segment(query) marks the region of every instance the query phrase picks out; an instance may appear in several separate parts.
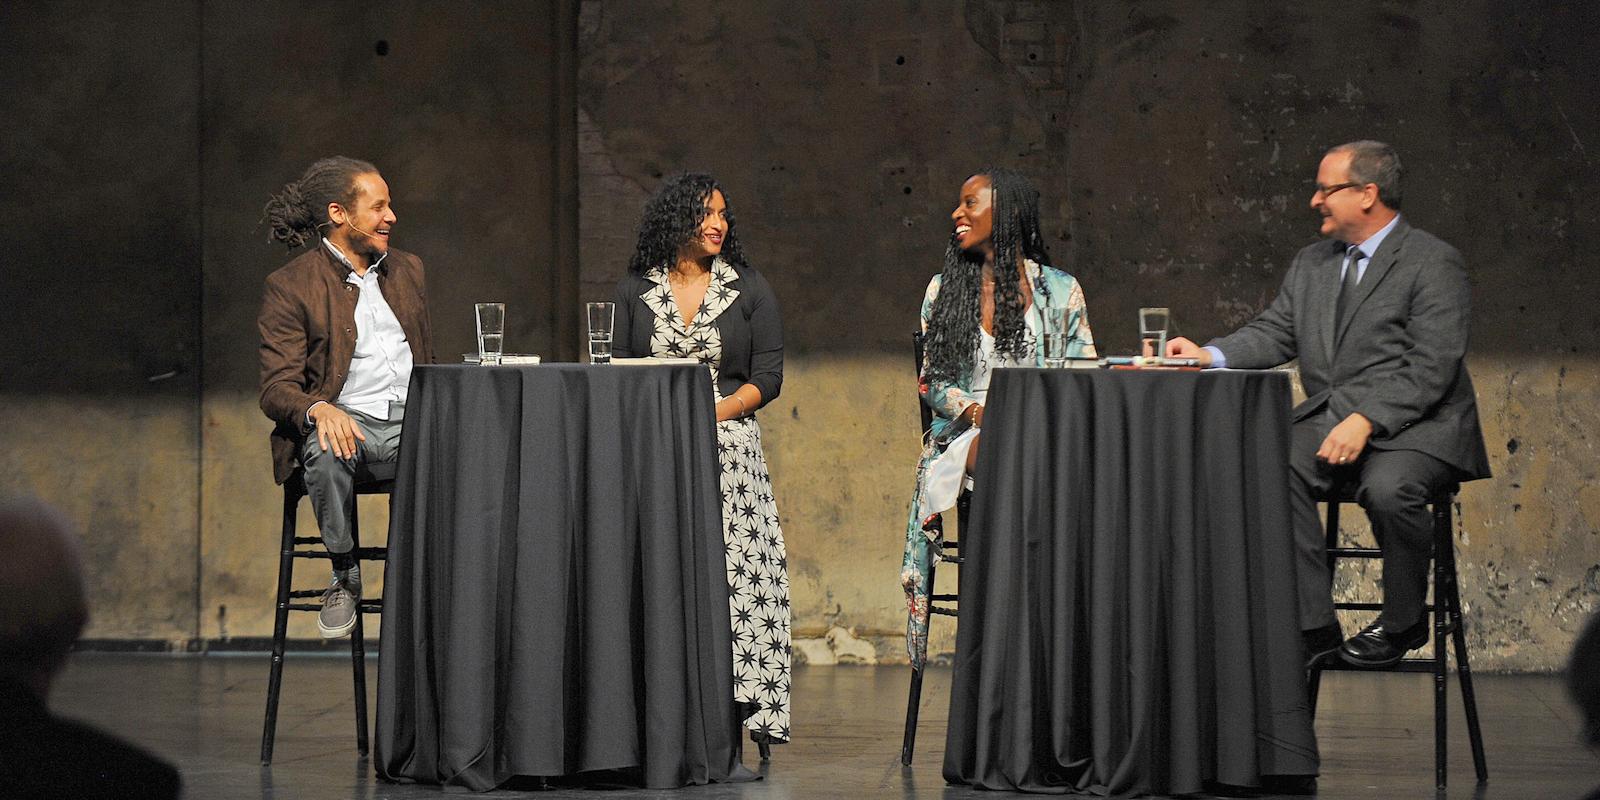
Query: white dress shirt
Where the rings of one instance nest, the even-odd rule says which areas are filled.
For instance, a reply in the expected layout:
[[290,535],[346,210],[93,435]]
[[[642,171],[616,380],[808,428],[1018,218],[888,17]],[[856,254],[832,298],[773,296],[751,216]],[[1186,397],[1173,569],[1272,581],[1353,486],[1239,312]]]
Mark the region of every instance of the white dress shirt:
[[336,258],[351,269],[345,280],[359,289],[354,315],[357,338],[346,381],[335,402],[338,406],[381,419],[388,419],[390,403],[405,403],[413,362],[413,356],[403,329],[382,293],[378,278],[381,264],[387,253],[371,265],[364,275],[358,275],[345,255],[330,241],[323,239],[323,243]]

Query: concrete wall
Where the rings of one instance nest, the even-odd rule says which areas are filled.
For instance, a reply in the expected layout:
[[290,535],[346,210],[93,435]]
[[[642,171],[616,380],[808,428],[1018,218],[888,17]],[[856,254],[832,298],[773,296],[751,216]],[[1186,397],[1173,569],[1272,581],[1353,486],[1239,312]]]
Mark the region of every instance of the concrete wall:
[[[789,549],[797,635],[812,638],[837,625],[896,657],[903,622],[896,576],[916,441],[908,339],[925,282],[938,268],[959,183],[989,161],[1023,168],[1044,191],[1044,222],[1055,263],[1080,277],[1103,350],[1132,352],[1137,306],[1171,305],[1181,333],[1201,339],[1229,331],[1269,303],[1293,253],[1317,237],[1308,193],[1321,152],[1342,141],[1372,136],[1396,143],[1407,165],[1406,215],[1466,252],[1474,280],[1475,314],[1471,360],[1496,478],[1464,489],[1461,566],[1474,646],[1483,667],[1548,669],[1560,665],[1579,622],[1600,603],[1600,498],[1593,486],[1596,404],[1592,254],[1600,226],[1578,204],[1595,191],[1600,122],[1588,80],[1600,64],[1590,43],[1600,21],[1591,4],[1509,2],[1341,4],[1130,2],[890,2],[705,4],[584,0],[580,17],[581,258],[585,291],[600,292],[623,271],[642,201],[665,172],[708,169],[727,184],[748,254],[772,281],[784,306],[789,362],[784,394],[761,418]],[[953,650],[953,623],[935,621],[932,651]],[[1345,591],[1371,583],[1370,575],[1341,578]],[[828,647],[809,641],[805,651],[829,658]]]
[[[0,275],[0,332],[8,343],[0,359],[0,491],[29,491],[67,508],[88,540],[94,617],[88,637],[182,642],[270,635],[281,493],[271,482],[266,420],[257,407],[256,317],[262,279],[293,255],[267,242],[260,212],[268,197],[318,157],[338,153],[369,159],[385,173],[398,214],[394,245],[422,256],[427,266],[437,352],[445,359],[474,348],[471,303],[490,299],[508,304],[507,349],[570,357],[576,352],[575,207],[572,190],[570,109],[572,6],[557,2],[391,3],[368,9],[356,4],[309,2],[191,2],[153,4],[93,2],[0,5],[0,117],[8,121],[0,153],[7,188],[0,200],[8,259]],[[382,541],[387,506],[363,500],[365,540]],[[292,634],[315,637],[311,619],[298,619]],[[317,530],[307,505],[302,503],[301,531]]]
[[[500,298],[510,307],[510,348],[574,357],[577,301],[607,297],[631,250],[640,205],[665,172],[709,169],[727,184],[752,261],[770,277],[784,306],[789,358],[784,395],[761,416],[789,549],[797,632],[814,641],[835,626],[895,658],[903,625],[897,570],[917,435],[908,339],[923,286],[937,268],[959,182],[984,162],[1017,165],[1040,184],[1053,261],[1081,278],[1102,347],[1131,351],[1138,305],[1171,305],[1182,333],[1202,339],[1231,329],[1268,303],[1293,251],[1316,238],[1307,189],[1326,146],[1366,135],[1393,141],[1408,161],[1407,216],[1466,252],[1476,288],[1472,366],[1496,478],[1463,491],[1462,579],[1482,668],[1558,667],[1579,621],[1600,604],[1600,496],[1596,492],[1595,279],[1588,268],[1600,224],[1578,205],[1595,193],[1600,117],[1587,82],[1597,71],[1593,4],[1477,0],[1344,5],[1095,1],[642,2],[387,4],[381,12],[332,3],[161,2],[133,5],[81,1],[0,5],[0,176],[6,262],[0,270],[0,491],[30,490],[64,506],[87,531],[97,614],[91,636],[183,641],[268,634],[278,495],[267,477],[266,422],[255,408],[254,320],[261,278],[288,257],[256,225],[265,197],[316,157],[338,151],[375,160],[391,184],[400,218],[395,244],[426,259],[441,354],[469,348],[471,301]],[[932,649],[952,650],[954,624],[938,620]],[[383,530],[382,503],[362,508],[369,535]]]

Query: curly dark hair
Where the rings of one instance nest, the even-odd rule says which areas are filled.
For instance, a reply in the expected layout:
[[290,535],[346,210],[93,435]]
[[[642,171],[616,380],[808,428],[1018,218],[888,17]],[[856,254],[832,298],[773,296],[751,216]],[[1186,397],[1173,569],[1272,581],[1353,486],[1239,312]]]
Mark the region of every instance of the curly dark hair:
[[331,224],[327,214],[328,203],[335,202],[348,207],[356,201],[356,177],[366,174],[375,174],[379,171],[369,162],[342,156],[334,156],[321,159],[312,164],[298,180],[285,185],[281,192],[271,197],[263,211],[263,220],[269,227],[269,241],[282,241],[292,250],[321,238],[320,228]]
[[[993,225],[991,240],[994,251],[995,289],[994,336],[997,353],[1017,359],[1028,356],[1022,291],[1012,272],[1022,256],[1042,265],[1050,264],[1039,221],[1039,193],[1022,173],[1002,167],[985,167],[976,173],[991,180]],[[965,252],[952,239],[946,249],[940,289],[932,309],[928,332],[923,380],[952,381],[970,373],[980,334],[983,254]],[[1041,281],[1038,288],[1048,293]]]
[[630,273],[642,276],[657,268],[669,269],[675,264],[679,249],[695,238],[704,219],[713,191],[720,191],[728,205],[727,219],[728,229],[719,255],[730,263],[742,266],[747,264],[742,253],[732,209],[732,200],[713,176],[701,173],[683,173],[667,177],[646,204],[639,227],[637,244],[629,264]]

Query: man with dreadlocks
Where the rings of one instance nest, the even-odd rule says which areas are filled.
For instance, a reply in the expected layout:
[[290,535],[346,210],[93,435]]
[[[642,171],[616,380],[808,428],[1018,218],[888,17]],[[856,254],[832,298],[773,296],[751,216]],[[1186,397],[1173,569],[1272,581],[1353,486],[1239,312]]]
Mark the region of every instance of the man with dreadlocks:
[[386,183],[372,164],[342,156],[319,160],[269,201],[264,211],[272,239],[305,251],[267,278],[259,318],[262,411],[277,424],[271,436],[275,481],[284,483],[299,464],[333,568],[333,582],[323,596],[318,628],[326,639],[347,635],[356,624],[362,587],[348,512],[357,472],[370,464],[395,460],[412,364],[432,362],[431,327],[425,300],[423,264],[416,256],[388,247],[396,217]]
[[1082,289],[1073,277],[1050,266],[1039,223],[1039,193],[1023,175],[1009,169],[987,168],[972,176],[961,187],[958,205],[951,215],[955,228],[945,254],[943,271],[929,282],[921,309],[921,324],[926,344],[919,391],[935,414],[917,470],[917,481],[909,515],[901,580],[908,602],[908,651],[914,667],[921,668],[926,657],[932,561],[941,548],[942,531],[938,514],[953,505],[975,462],[989,378],[995,366],[1043,366],[1043,351],[1035,345],[1044,327],[1046,309],[1065,308],[1068,357],[1093,357],[1095,350]]

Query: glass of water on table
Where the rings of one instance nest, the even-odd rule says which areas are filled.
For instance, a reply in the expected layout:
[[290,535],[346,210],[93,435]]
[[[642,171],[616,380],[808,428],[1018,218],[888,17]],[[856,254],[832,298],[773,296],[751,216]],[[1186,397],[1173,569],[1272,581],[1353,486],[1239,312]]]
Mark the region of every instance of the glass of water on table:
[[480,365],[500,365],[502,356],[504,325],[504,303],[476,303],[475,310]]
[[614,304],[610,302],[591,302],[586,304],[590,361],[595,364],[610,363],[611,359],[613,325],[614,319]]
[[1043,310],[1044,331],[1043,338],[1043,353],[1045,365],[1050,368],[1060,368],[1065,366],[1067,358],[1067,324],[1069,308],[1046,306]]
[[1142,355],[1147,358],[1164,358],[1170,320],[1170,310],[1164,307],[1144,307],[1139,309]]

